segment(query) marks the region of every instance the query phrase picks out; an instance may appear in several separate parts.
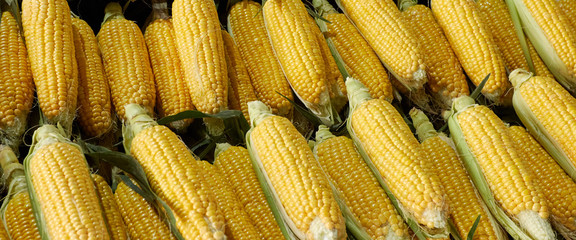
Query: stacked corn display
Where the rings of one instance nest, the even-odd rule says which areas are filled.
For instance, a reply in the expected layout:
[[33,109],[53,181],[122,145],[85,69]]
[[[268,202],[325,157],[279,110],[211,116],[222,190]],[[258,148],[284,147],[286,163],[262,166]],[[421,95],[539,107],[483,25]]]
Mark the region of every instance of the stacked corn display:
[[[112,1],[96,1],[105,11],[104,18],[79,17],[69,11],[85,13],[84,5],[62,0],[22,0],[21,12],[16,0],[0,2],[0,166],[1,174],[0,240],[70,239],[279,240],[410,239],[471,239],[576,240],[576,51],[575,0],[434,0],[420,5],[416,0],[293,0],[233,1],[227,8],[207,0],[152,0],[150,16],[144,16],[138,4],[121,5]],[[103,139],[121,142],[124,153],[110,151],[91,144]],[[433,127],[448,126],[442,133]],[[203,118],[203,123],[193,120],[190,116]]]

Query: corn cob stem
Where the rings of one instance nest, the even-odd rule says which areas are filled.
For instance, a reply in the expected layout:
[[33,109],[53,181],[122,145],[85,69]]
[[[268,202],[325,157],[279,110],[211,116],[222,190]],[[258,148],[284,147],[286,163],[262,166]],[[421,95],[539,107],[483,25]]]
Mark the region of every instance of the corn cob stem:
[[13,192],[18,193],[27,190],[27,184],[25,178],[24,165],[20,164],[15,154],[9,146],[0,145],[0,166],[3,172],[2,176],[2,180],[4,183],[9,185]]
[[153,20],[162,19],[166,20],[170,18],[167,1],[165,0],[152,0],[152,6],[153,16]]

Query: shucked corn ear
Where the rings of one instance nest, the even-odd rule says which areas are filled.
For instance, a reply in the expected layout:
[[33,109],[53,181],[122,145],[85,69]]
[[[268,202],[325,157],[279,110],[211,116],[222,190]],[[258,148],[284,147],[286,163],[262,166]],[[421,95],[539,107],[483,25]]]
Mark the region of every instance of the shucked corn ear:
[[229,181],[236,197],[250,218],[262,238],[267,240],[280,239],[284,238],[280,229],[269,206],[264,192],[259,183],[251,162],[249,153],[247,149],[241,147],[231,146],[228,144],[218,144],[216,148],[214,165]]
[[552,78],[533,76],[528,72],[521,70],[515,70],[510,75],[510,79],[516,90],[513,98],[513,102],[515,110],[521,120],[535,138],[539,141],[570,176],[576,182],[576,142],[572,141],[576,138],[576,99]]
[[548,77],[550,78],[554,78],[554,76],[550,71],[538,54],[536,50],[533,45],[527,37],[526,39],[527,43],[529,52],[534,66],[534,74],[538,76]]
[[149,57],[144,38],[138,26],[133,22],[124,18],[121,6],[116,2],[111,2],[106,7],[106,14],[103,25],[97,36],[111,92],[113,104],[118,115],[124,120],[126,119],[124,106],[131,103],[136,103],[145,107],[152,115],[156,100],[156,89],[154,83],[154,76],[150,64]]
[[374,174],[382,178],[386,186],[397,199],[406,216],[413,217],[428,232],[434,234],[446,234],[446,218],[448,207],[444,198],[444,191],[437,176],[430,172],[424,151],[400,115],[392,105],[386,101],[379,99],[372,99],[367,90],[360,82],[352,78],[348,78],[346,82],[350,103],[350,117],[348,123],[348,129],[360,151],[364,153],[366,163],[375,165]]
[[488,31],[490,31],[497,48],[501,54],[507,68],[508,72],[510,72],[518,68],[529,70],[528,63],[524,55],[520,41],[515,31],[515,26],[508,8],[505,1],[497,0],[476,0],[478,8],[483,21]]
[[226,221],[226,235],[232,239],[260,239],[261,237],[255,227],[253,222],[248,215],[238,200],[237,195],[235,195],[230,185],[218,169],[207,161],[199,161],[200,167],[206,175],[205,176],[211,181],[208,181],[215,196],[218,207],[224,214]]
[[434,15],[437,21],[442,28],[451,46],[454,51],[467,75],[475,85],[479,85],[484,78],[489,74],[491,74],[482,91],[487,98],[496,103],[507,103],[503,97],[510,88],[510,84],[507,78],[504,60],[498,50],[495,42],[487,26],[483,21],[481,13],[474,0],[431,0],[431,7]]
[[127,231],[131,239],[152,240],[169,239],[174,240],[175,238],[172,234],[169,228],[149,203],[140,195],[123,182],[118,183],[116,191],[114,195],[120,213],[126,225]]
[[271,42],[277,58],[281,65],[285,75],[293,90],[306,106],[326,124],[330,125],[333,123],[331,102],[329,94],[326,67],[321,48],[314,33],[309,23],[309,16],[304,3],[299,0],[267,0],[262,9],[266,27]]
[[423,5],[417,4],[417,1],[411,0],[401,0],[400,5],[402,12],[403,19],[410,30],[417,37],[420,42],[420,47],[429,77],[428,85],[437,103],[445,109],[449,108],[453,99],[460,96],[469,95],[468,84],[459,61],[452,49],[441,28],[435,19],[430,9]]
[[549,206],[552,223],[559,232],[567,239],[575,239],[576,235],[576,184],[562,169],[546,151],[523,127],[517,126],[508,127],[510,134],[519,151],[520,155],[535,175],[536,182],[540,185]]
[[261,102],[255,101],[248,104],[252,128],[247,135],[246,139],[254,166],[262,172],[261,184],[269,186],[276,206],[281,209],[283,221],[288,225],[297,238],[304,239],[340,240],[346,238],[345,224],[342,214],[334,196],[328,180],[320,167],[306,141],[289,120],[283,117],[272,115],[269,108]]
[[1,228],[4,229],[4,223],[10,238],[0,238],[0,239],[25,240],[40,240],[41,237],[36,224],[36,221],[30,200],[25,176],[24,167],[18,160],[11,148],[7,146],[0,146],[0,166],[3,172],[2,179],[8,189],[7,196],[4,200],[1,211]]
[[401,217],[393,206],[385,192],[381,187],[368,166],[356,150],[352,140],[344,136],[337,137],[331,134],[328,128],[321,125],[316,133],[316,144],[314,148],[314,152],[318,161],[331,181],[344,198],[346,204],[356,218],[366,230],[369,235],[374,239],[409,239],[408,228]]
[[[190,92],[188,88],[177,49],[175,37],[176,34],[173,27],[171,19],[156,19],[147,27],[144,36],[150,57],[151,65],[154,75],[157,96],[156,101],[159,117],[163,117],[173,115],[183,111],[195,109],[190,96]],[[192,118],[171,123],[171,127],[178,131],[183,131],[192,123]]]
[[392,0],[339,0],[339,5],[359,30],[390,72],[406,87],[410,90],[422,88],[427,81],[426,71],[426,67],[416,36],[411,33],[402,19],[400,12]]
[[557,0],[512,0],[522,23],[524,31],[534,46],[538,53],[559,82],[566,88],[572,92],[576,91],[576,27],[570,24],[569,19],[575,16],[566,16],[563,12]]
[[84,133],[87,137],[97,137],[102,135],[109,131],[112,127],[113,121],[110,91],[96,37],[87,22],[78,18],[72,18],[72,26],[74,35],[75,53],[79,73],[78,80],[78,122]]
[[558,6],[563,12],[569,21],[573,28],[576,28],[576,18],[573,17],[576,16],[576,1],[572,0],[558,0]]
[[228,32],[221,30],[224,43],[228,67],[229,89],[228,101],[231,103],[229,107],[235,110],[240,110],[249,122],[249,119],[247,105],[248,102],[257,100],[246,66],[234,41]]
[[410,114],[422,147],[431,163],[433,174],[438,175],[445,189],[447,198],[450,203],[450,214],[461,237],[467,237],[476,218],[482,216],[474,234],[475,239],[507,239],[506,235],[500,228],[498,224],[489,211],[477,192],[455,149],[454,150],[452,140],[442,133],[438,133],[426,115],[421,111],[417,109],[411,109]]
[[141,165],[151,185],[152,189],[172,210],[175,216],[177,227],[185,239],[202,239],[211,240],[225,239],[224,232],[224,216],[218,209],[213,193],[206,181],[204,174],[195,158],[178,136],[167,127],[159,125],[147,114],[145,109],[136,104],[130,104],[126,106],[127,119],[124,134],[124,147]]
[[78,73],[75,51],[70,12],[67,0],[24,0],[22,4],[22,23],[32,74],[36,87],[36,91],[40,108],[49,123],[60,123],[69,132],[76,112],[78,80]]
[[32,146],[29,154],[24,161],[29,194],[36,217],[37,223],[41,223],[39,227],[41,235],[53,239],[110,239],[100,201],[90,175],[88,165],[80,148],[62,136],[63,131],[51,125],[44,125],[35,131]]
[[217,13],[215,3],[211,0],[176,0],[173,4],[173,22],[176,33],[176,40],[188,87],[190,91],[193,103],[199,111],[211,114],[217,113],[223,110],[227,109],[228,83],[227,65],[226,65],[224,44],[220,30],[220,24]]
[[233,38],[236,44],[248,71],[250,78],[258,99],[271,107],[274,113],[285,116],[290,114],[292,110],[292,106],[289,101],[280,95],[281,94],[293,101],[293,96],[288,82],[285,77],[279,62],[274,54],[274,51],[268,37],[264,21],[261,10],[261,5],[255,1],[245,0],[237,3],[231,7],[228,17],[228,31]]
[[111,188],[103,177],[97,174],[91,174],[97,193],[97,194],[101,202],[107,224],[108,229],[111,235],[111,240],[125,240],[129,239],[127,230],[117,204]]
[[500,223],[514,238],[529,239],[556,239],[548,221],[549,212],[547,203],[533,176],[522,159],[503,121],[486,106],[476,105],[473,98],[468,97],[461,97],[454,100],[453,112],[448,121],[451,134],[460,156],[463,156],[464,164],[470,174],[484,201],[492,213]]
[[370,46],[347,17],[343,14],[337,12],[326,0],[314,0],[313,3],[318,10],[322,7],[322,17],[330,22],[326,23],[328,30],[326,34],[333,42],[345,65],[347,70],[351,76],[359,80],[369,88],[371,94],[376,98],[380,98],[391,102],[393,98],[393,90],[386,70]]
[[34,97],[34,85],[26,48],[18,24],[16,20],[10,11],[1,12],[0,37],[0,52],[2,52],[2,61],[0,61],[0,70],[2,73],[0,76],[0,88],[3,89],[0,93],[0,136],[5,139],[3,144],[7,144],[13,147],[17,147],[20,141],[20,136],[25,132],[27,116],[30,111]]

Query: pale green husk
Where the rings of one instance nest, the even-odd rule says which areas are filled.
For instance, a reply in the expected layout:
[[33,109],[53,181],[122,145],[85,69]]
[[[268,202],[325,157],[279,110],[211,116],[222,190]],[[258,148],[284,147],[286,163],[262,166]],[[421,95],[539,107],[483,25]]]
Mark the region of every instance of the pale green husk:
[[494,197],[485,178],[481,168],[475,157],[468,146],[459,124],[457,117],[460,113],[476,106],[474,100],[468,97],[460,97],[463,98],[467,98],[465,103],[455,108],[456,104],[462,104],[459,98],[454,101],[453,108],[458,111],[450,116],[448,120],[449,129],[459,155],[477,190],[489,210],[500,224],[514,239],[531,240],[537,240],[529,235],[510,217],[506,213],[497,202]]
[[395,208],[415,234],[418,239],[424,240],[427,238],[444,238],[448,237],[447,229],[442,229],[434,233],[428,229],[422,226],[420,226],[411,213],[403,208],[399,202],[392,193],[378,170],[366,152],[360,140],[359,140],[354,132],[350,118],[358,106],[359,106],[364,102],[372,99],[366,87],[360,82],[352,78],[348,78],[346,82],[350,104],[350,111],[347,126],[348,131],[357,149],[390,199]]
[[515,91],[512,102],[516,113],[522,122],[524,124],[531,134],[547,151],[574,181],[576,181],[576,167],[555,139],[551,136],[547,130],[533,113],[522,96],[520,89],[524,83],[530,80],[531,74],[527,76],[525,75],[523,79],[515,80],[522,77],[516,74],[523,74],[519,71],[515,71],[510,74],[510,79],[518,90]]
[[571,92],[576,91],[576,76],[571,75],[568,67],[559,57],[556,51],[546,36],[544,32],[533,17],[528,9],[523,2],[523,0],[506,0],[509,6],[514,6],[519,17],[522,23],[523,28],[529,38],[543,61],[557,80],[560,83]]

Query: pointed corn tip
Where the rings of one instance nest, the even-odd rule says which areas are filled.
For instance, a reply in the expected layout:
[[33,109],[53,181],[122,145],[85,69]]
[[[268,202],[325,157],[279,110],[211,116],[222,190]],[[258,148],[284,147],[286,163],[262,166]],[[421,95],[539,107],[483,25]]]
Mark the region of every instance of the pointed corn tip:
[[525,210],[520,212],[517,216],[519,222],[522,228],[532,236],[536,239],[543,240],[549,240],[556,239],[555,235],[553,231],[549,222],[545,219],[541,218],[537,212],[530,210]]
[[514,87],[516,88],[521,86],[521,84],[529,79],[533,76],[533,73],[530,72],[519,68],[520,69],[516,69],[509,74],[509,79]]

